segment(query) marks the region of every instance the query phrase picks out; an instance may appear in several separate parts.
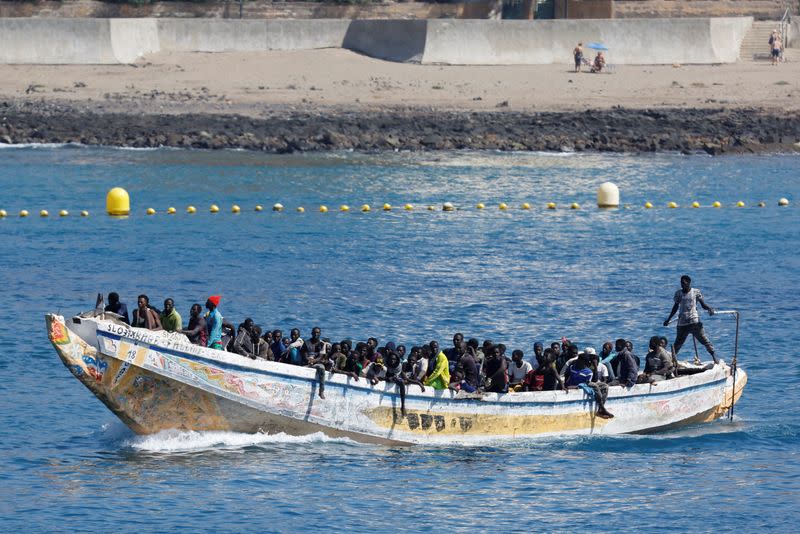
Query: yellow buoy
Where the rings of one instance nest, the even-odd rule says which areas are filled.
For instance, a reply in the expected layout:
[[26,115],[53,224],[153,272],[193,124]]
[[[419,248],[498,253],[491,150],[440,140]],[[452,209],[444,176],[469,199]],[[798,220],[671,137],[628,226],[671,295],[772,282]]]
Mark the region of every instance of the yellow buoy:
[[328,210],[327,206],[323,205],[322,204],[319,208],[319,212],[322,213],[327,213],[328,211]]
[[64,209],[60,210],[59,215],[61,217],[65,217],[69,215],[69,212],[66,210],[62,210]]
[[166,213],[171,215],[176,213],[176,208],[172,207],[168,207],[167,211]]
[[299,213],[303,213],[305,212],[305,208],[301,206],[302,207],[297,207],[296,210]]
[[668,208],[669,208],[673,209],[678,207],[678,204],[672,201],[671,200],[668,204]]
[[759,201],[757,205],[759,208],[763,208],[766,207],[766,203],[763,201]]
[[89,212],[87,210],[83,210],[80,212],[80,216],[83,217],[87,217],[89,216]]
[[240,206],[234,204],[231,208],[231,212],[235,214],[239,214],[241,210]]
[[43,209],[42,211],[41,209],[39,213],[40,217],[47,217],[49,216],[49,212],[48,211]]
[[721,203],[719,201],[715,201],[712,203],[712,207],[715,208],[719,208],[721,207]]
[[277,203],[273,205],[272,209],[274,212],[278,212],[283,211],[284,207],[281,203]]
[[692,208],[698,208],[700,207],[700,203],[696,201],[693,201],[691,205]]
[[256,205],[254,209],[254,211],[259,212],[263,211],[263,206],[261,205]]
[[350,210],[349,206],[347,205],[341,205],[339,209],[342,212],[349,212]]
[[646,209],[650,209],[654,206],[653,205],[651,202],[647,201],[644,205],[644,206]]
[[507,204],[505,203],[500,203],[498,207],[499,207],[500,210],[507,210],[508,208]]
[[788,206],[789,204],[789,200],[786,198],[783,197],[779,199],[778,204],[779,206],[784,207]]
[[392,208],[391,204],[385,203],[384,203],[382,208],[384,212],[385,211],[391,211],[392,209]]
[[455,206],[450,202],[445,202],[442,206],[442,210],[450,212],[455,210]]
[[219,208],[216,204],[212,204],[210,207],[210,212],[213,213],[217,213],[219,212]]
[[525,210],[529,210],[531,208],[530,204],[526,202],[521,205],[521,209]]
[[620,198],[618,186],[611,182],[604,182],[598,187],[597,194],[597,203],[599,208],[615,208],[619,207]]
[[428,205],[426,209],[429,211],[434,211],[435,209],[436,208],[432,205]]
[[19,212],[19,216],[22,217],[27,217],[29,214],[30,213],[26,210],[22,210]]
[[109,216],[127,216],[130,212],[130,198],[128,192],[124,189],[120,187],[115,187],[108,191],[106,199],[106,210]]
[[476,209],[481,210],[485,208],[485,206],[484,204],[479,202],[479,203],[476,204]]
[[745,207],[745,203],[742,201],[738,201],[736,205],[738,207]]
[[404,209],[407,211],[411,211],[415,208],[414,207],[412,204],[408,203],[406,205],[405,203]]
[[573,202],[569,208],[575,210],[580,209],[580,205],[577,202]]
[[187,207],[186,212],[190,214],[192,214],[196,213],[196,209],[195,207],[190,205],[190,206]]
[[546,205],[547,209],[554,210],[556,209],[556,203],[552,202],[550,202]]
[[156,210],[152,208],[147,208],[146,213],[148,215],[154,215],[156,212]]
[[3,218],[7,217],[7,211],[3,209],[0,209],[0,218]]
[[368,204],[364,204],[360,207],[360,211],[365,212],[370,212],[371,210],[370,206]]

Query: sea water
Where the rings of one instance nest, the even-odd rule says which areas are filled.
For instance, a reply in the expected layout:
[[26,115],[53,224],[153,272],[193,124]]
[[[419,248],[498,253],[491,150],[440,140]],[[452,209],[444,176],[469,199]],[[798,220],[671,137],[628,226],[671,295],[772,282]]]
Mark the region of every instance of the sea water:
[[[277,155],[171,150],[137,151],[75,147],[17,147],[0,149],[0,205],[10,216],[0,222],[0,527],[4,531],[299,531],[548,530],[795,531],[800,499],[798,318],[800,161],[796,156],[710,157],[475,153]],[[662,326],[682,274],[690,273],[712,307],[741,311],[740,363],[750,378],[734,418],[655,435],[568,438],[493,444],[479,447],[385,447],[325,437],[178,432],[136,437],[63,367],[45,336],[44,313],[73,314],[93,307],[96,292],[118,291],[132,312],[140,292],[158,305],[171,296],[186,321],[190,305],[221,293],[221,312],[235,324],[249,316],[265,328],[322,328],[324,337],[390,340],[412,345],[435,339],[447,347],[454,331],[532,352],[532,343],[569,337],[585,347],[625,336],[643,357],[650,335],[675,335]],[[704,317],[707,331],[726,361],[732,357],[734,325],[731,316]],[[126,220],[103,216],[105,191],[116,185],[131,193],[133,212]],[[594,207],[596,186],[608,179],[620,186],[623,208],[602,211]],[[690,341],[680,354],[690,359],[695,352]],[[446,200],[464,210],[441,212]],[[793,202],[787,209],[776,206],[781,196]],[[281,214],[270,211],[276,201],[286,206]],[[15,216],[22,208],[32,212],[26,220]]]

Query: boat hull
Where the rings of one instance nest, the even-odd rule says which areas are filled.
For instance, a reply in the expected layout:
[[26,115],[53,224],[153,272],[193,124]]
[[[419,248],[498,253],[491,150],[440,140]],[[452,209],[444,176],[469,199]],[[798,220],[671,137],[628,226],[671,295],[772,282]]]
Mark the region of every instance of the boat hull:
[[422,392],[412,385],[406,396],[406,413],[401,413],[401,399],[395,385],[383,382],[371,387],[363,378],[358,381],[340,374],[328,374],[324,400],[317,395],[319,385],[312,369],[243,358],[237,355],[190,345],[183,335],[153,333],[99,318],[74,318],[69,322],[56,315],[47,315],[48,334],[65,366],[126,424],[136,433],[149,434],[168,429],[203,431],[220,430],[251,433],[260,432],[300,435],[321,432],[333,437],[346,437],[362,442],[395,444],[418,443],[482,443],[500,440],[565,435],[615,434],[648,432],[721,418],[742,394],[748,376],[741,370],[737,371],[735,391],[729,367],[720,365],[709,371],[651,385],[638,385],[631,388],[611,387],[607,407],[617,417],[607,420],[594,416],[595,402],[581,390],[484,395],[470,397],[447,390]]

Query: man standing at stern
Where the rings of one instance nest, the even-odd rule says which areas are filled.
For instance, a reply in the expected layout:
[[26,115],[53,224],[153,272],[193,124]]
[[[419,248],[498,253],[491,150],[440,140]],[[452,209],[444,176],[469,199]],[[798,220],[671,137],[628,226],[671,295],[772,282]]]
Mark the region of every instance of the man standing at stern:
[[668,318],[663,322],[664,326],[668,326],[674,314],[678,311],[678,317],[676,337],[674,344],[674,354],[677,355],[689,334],[693,335],[706,349],[713,359],[715,363],[719,363],[714,347],[704,331],[697,307],[698,302],[712,317],[716,311],[706,304],[699,288],[691,288],[691,278],[687,275],[683,275],[680,280],[681,288],[674,295],[674,304]]

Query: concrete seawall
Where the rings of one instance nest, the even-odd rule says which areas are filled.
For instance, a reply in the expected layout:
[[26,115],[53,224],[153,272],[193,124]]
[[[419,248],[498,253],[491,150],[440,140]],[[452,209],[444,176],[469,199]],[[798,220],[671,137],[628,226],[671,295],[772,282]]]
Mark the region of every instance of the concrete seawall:
[[600,41],[609,47],[608,62],[616,64],[702,64],[737,62],[742,39],[752,24],[752,17],[736,18],[502,21],[486,20],[352,20],[339,19],[279,20],[179,19],[0,19],[0,64],[100,64],[129,63],[147,54],[159,52],[217,52],[346,48],[378,59],[429,64],[492,65],[571,63],[573,46],[578,42]]

